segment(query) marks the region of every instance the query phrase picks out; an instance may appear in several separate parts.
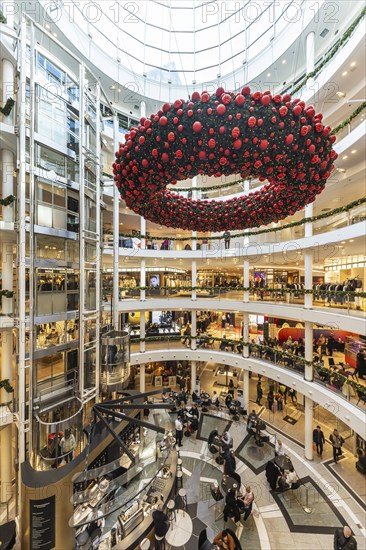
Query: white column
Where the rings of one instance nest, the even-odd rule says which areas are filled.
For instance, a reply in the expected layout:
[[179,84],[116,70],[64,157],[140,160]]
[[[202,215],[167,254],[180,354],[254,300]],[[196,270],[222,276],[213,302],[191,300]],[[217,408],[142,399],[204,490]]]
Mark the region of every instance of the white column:
[[[243,284],[244,288],[249,288],[250,274],[250,270],[249,261],[245,259],[244,261],[243,268]],[[243,296],[243,302],[248,303],[249,301],[249,291],[245,289]]]
[[[2,262],[1,261],[2,279],[2,289],[12,291],[13,289],[13,243],[8,241],[3,240],[1,244]],[[13,313],[13,298],[8,298],[4,296],[2,298],[2,313],[6,315]]]
[[[249,313],[244,311],[243,316],[243,342],[249,342]],[[249,358],[249,346],[247,345],[243,345],[243,357]]]
[[[311,322],[306,321],[305,324],[305,361],[312,361],[313,357],[313,326]],[[305,372],[304,374],[305,380],[312,381],[313,379],[313,370],[312,366],[305,366]]]
[[[12,495],[12,430],[11,426],[5,426],[0,433],[0,444],[3,451],[1,455],[1,467],[0,471],[1,489],[1,502],[3,503],[8,501]],[[12,334],[12,330],[5,330],[2,332],[1,375],[1,380],[8,379],[12,384],[12,367],[13,355]],[[5,403],[10,401],[13,394],[6,393],[5,389],[1,389],[1,403]]]
[[313,401],[307,397],[305,397],[305,458],[308,460],[313,460],[313,442],[312,438],[313,428]]
[[[197,264],[196,260],[192,260],[191,273],[191,285],[192,287],[196,287],[197,285]],[[197,292],[196,290],[192,290],[191,299],[195,301],[197,298]]]
[[[306,38],[306,75],[314,71],[315,57],[315,32],[310,32]],[[309,87],[313,84],[314,80],[312,77],[307,80],[307,86]]]
[[[145,313],[146,312],[142,311],[140,313],[140,338],[144,340],[145,338]],[[140,341],[140,352],[145,352],[145,341]]]
[[192,231],[192,251],[195,250],[197,250],[197,243],[196,239],[197,233],[196,231]]
[[[309,290],[313,288],[313,278],[312,274],[313,264],[313,254],[312,249],[305,249],[304,252],[304,267],[305,289]],[[312,294],[305,294],[304,299],[304,307],[307,309],[312,309],[312,302],[313,304]],[[308,221],[305,225],[305,237],[311,237],[313,233],[313,223]],[[310,204],[305,207],[305,217],[310,219],[313,215],[313,204]]]
[[[141,275],[140,276],[140,286],[145,288],[146,284],[146,260],[143,258],[140,262]],[[146,292],[143,288],[140,291],[140,301],[145,301],[146,299]]]
[[[196,176],[192,178],[192,199],[195,200],[197,199],[197,192],[195,189],[197,186],[197,176]],[[197,233],[196,231],[192,231],[192,250],[197,250],[197,243],[196,239]]]
[[145,393],[145,364],[140,364],[140,393]]
[[196,361],[191,361],[191,394],[196,388],[197,369],[197,366]]
[[196,345],[197,325],[197,318],[196,311],[192,311],[191,314],[191,337],[192,335],[191,344],[191,349],[194,350],[196,349]]
[[146,117],[146,103],[145,101],[141,101],[140,106],[140,112],[141,118],[144,117]]
[[140,233],[145,237],[141,239],[141,249],[146,249],[146,237],[145,239],[146,233],[146,220],[142,217],[140,217]]
[[[1,73],[2,81],[2,106],[5,106],[7,99],[11,97],[14,99],[14,67],[12,63],[7,59],[2,59],[2,75]],[[8,117],[2,116],[2,122],[9,125],[14,125],[14,107]]]
[[[118,310],[119,296],[119,207],[120,203],[119,190],[115,184],[113,187],[113,296],[111,296],[112,304],[112,317],[111,322],[114,330],[118,331],[118,322],[119,314]],[[117,116],[114,116],[114,149],[116,152],[119,148],[119,121]]]
[[249,372],[248,370],[244,370],[243,385],[243,403],[244,409],[245,409],[249,412],[249,385],[250,381],[249,376]]
[[[13,179],[14,161],[13,154],[10,150],[2,149],[1,152],[2,183],[2,198],[4,199],[9,196],[14,194],[13,183]],[[4,222],[14,222],[14,203],[9,206],[5,207],[5,206],[2,207],[3,219]]]

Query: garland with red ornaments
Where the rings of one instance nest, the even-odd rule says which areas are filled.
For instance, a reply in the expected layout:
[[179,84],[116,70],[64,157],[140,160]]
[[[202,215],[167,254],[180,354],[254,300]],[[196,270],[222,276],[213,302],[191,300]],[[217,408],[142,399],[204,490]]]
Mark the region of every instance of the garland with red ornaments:
[[[331,134],[331,128],[322,124],[322,114],[316,114],[314,109],[298,99],[292,100],[289,95],[272,95],[268,92],[252,92],[245,86],[240,93],[227,92],[221,87],[214,94],[194,92],[190,101],[177,100],[172,104],[165,104],[157,114],[141,119],[139,126],[131,129],[116,154],[116,160],[113,165],[115,182],[127,206],[145,218],[158,224],[188,230],[217,232],[257,227],[281,220],[301,209],[307,204],[313,202],[317,194],[321,193],[332,170],[337,155],[332,146],[337,137]],[[224,175],[240,174],[242,178],[255,177],[268,182],[261,189],[240,197],[227,200],[192,200],[167,189],[168,184],[194,177],[199,174],[217,177]]]

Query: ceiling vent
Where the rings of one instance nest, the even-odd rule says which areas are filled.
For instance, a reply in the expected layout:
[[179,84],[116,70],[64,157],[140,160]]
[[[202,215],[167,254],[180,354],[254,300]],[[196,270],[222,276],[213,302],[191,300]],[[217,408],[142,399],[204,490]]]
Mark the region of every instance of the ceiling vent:
[[134,105],[134,109],[137,110],[141,109],[140,108],[139,105]]
[[324,28],[322,32],[321,31],[320,35],[323,39],[329,32],[329,29],[325,28]]

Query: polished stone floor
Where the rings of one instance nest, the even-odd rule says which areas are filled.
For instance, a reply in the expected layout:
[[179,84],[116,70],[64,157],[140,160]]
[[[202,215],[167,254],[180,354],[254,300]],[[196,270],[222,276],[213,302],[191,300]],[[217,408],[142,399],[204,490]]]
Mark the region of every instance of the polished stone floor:
[[[256,376],[250,380],[250,396],[253,400],[250,406],[259,412],[266,423],[271,442],[260,448],[260,456],[254,452],[253,439],[247,439],[246,424],[243,419],[230,425],[230,432],[234,440],[234,448],[237,452],[237,471],[241,477],[242,486],[250,485],[255,496],[253,513],[245,524],[238,528],[230,519],[227,525],[237,531],[244,549],[279,550],[327,550],[333,548],[333,534],[336,527],[346,523],[352,528],[358,543],[358,550],[366,550],[365,537],[365,501],[366,487],[365,478],[356,469],[350,438],[344,446],[344,456],[336,466],[333,462],[330,443],[326,443],[322,459],[315,454],[313,461],[304,460],[304,416],[300,407],[289,401],[282,412],[272,413],[265,407],[259,407],[254,403]],[[214,479],[219,483],[222,478],[222,466],[218,466],[209,451],[205,440],[214,426],[222,434],[230,419],[224,406],[220,411],[209,410],[202,421],[201,433],[195,438],[184,437],[181,452],[183,463],[183,484],[187,489],[189,511],[194,525],[202,527],[201,522],[217,532],[224,527],[223,518],[215,519],[221,514],[223,507],[221,503],[210,508],[209,489]],[[281,438],[298,474],[308,489],[307,501],[304,488],[296,494],[272,494],[263,470],[267,460],[273,457],[274,436]],[[322,409],[317,407],[314,412],[314,426],[320,423],[327,439],[336,425],[348,437],[347,426]],[[215,383],[214,366],[209,364],[200,365],[201,388],[211,393]],[[193,532],[190,540],[183,547],[168,546],[168,550],[177,548],[181,550],[196,550],[197,535]],[[285,421],[286,416],[296,419],[294,423]],[[304,507],[312,508],[310,515],[304,511]],[[263,387],[269,382],[262,378]]]

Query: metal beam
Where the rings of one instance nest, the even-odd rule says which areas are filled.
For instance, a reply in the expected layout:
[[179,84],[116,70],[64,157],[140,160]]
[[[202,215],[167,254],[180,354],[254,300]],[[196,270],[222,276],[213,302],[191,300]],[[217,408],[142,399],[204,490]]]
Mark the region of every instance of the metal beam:
[[109,432],[112,436],[124,450],[132,462],[135,463],[135,458],[134,456],[128,448],[127,446],[109,424],[108,421],[104,418],[102,413],[98,411],[97,406],[94,406],[93,408],[96,415],[103,423],[106,427]]
[[[130,417],[122,413],[114,411],[109,411],[110,416],[112,416],[129,422],[133,424],[136,424],[140,426],[145,427],[154,431],[165,434],[165,429],[159,426],[137,419],[133,417]],[[103,410],[103,414],[107,414],[107,410]],[[100,413],[97,413],[99,417],[100,417]],[[104,418],[102,419],[106,422],[107,422]]]

